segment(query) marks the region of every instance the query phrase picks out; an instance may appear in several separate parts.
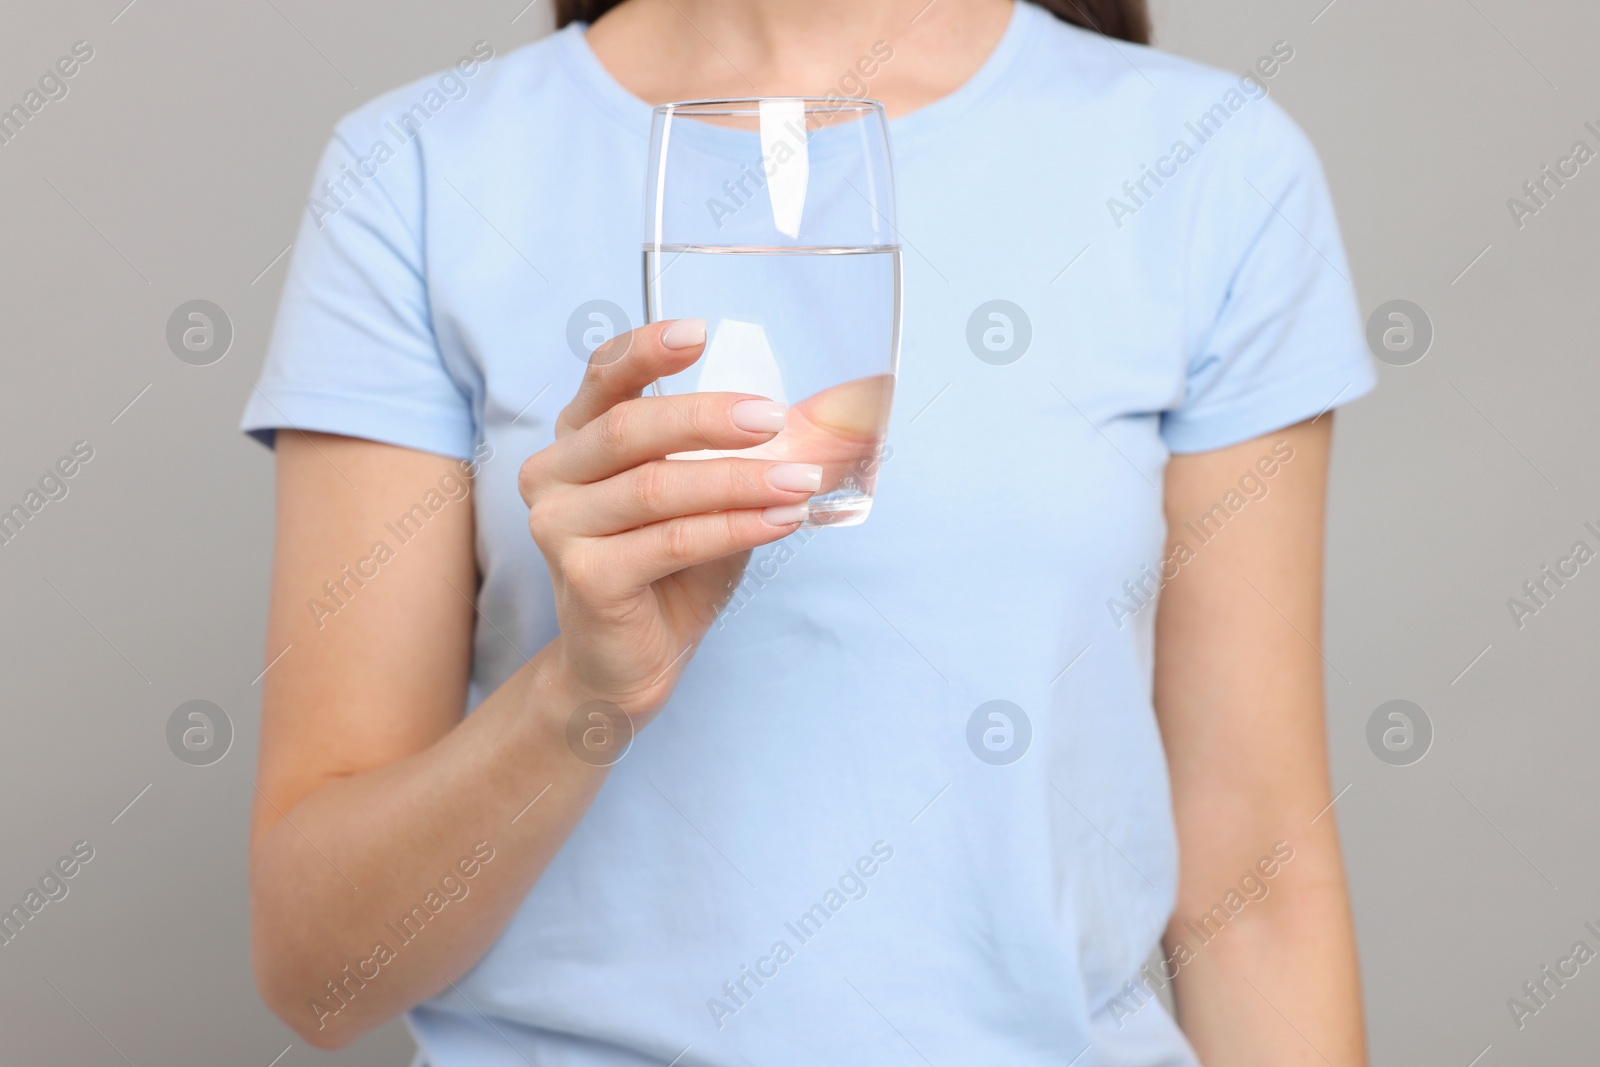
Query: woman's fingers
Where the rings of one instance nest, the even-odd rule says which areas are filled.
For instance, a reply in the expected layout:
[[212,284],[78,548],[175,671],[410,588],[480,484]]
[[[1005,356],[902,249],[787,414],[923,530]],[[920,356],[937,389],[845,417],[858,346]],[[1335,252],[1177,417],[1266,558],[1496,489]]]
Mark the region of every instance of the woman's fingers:
[[823,466],[822,492],[837,489],[847,481],[862,479],[878,459],[893,397],[893,379],[886,374],[847,381],[796,403],[788,411],[783,434],[767,445],[749,453],[756,457],[813,463]]
[[620,402],[638,396],[651,382],[682,370],[699,358],[706,339],[704,319],[679,319],[647,325],[612,338],[595,349],[577,393],[558,418],[556,425],[556,437],[561,438],[582,428]]
[[678,517],[700,513],[804,504],[821,486],[823,471],[819,465],[730,458],[703,460],[658,460],[644,464],[603,481],[569,492],[569,499],[581,494],[587,499],[581,507],[564,507],[571,533],[581,536],[605,536]]
[[776,541],[793,532],[806,517],[805,504],[790,504],[761,509],[733,510],[682,516],[609,537],[593,544],[604,544],[607,564],[617,588],[637,590],[673,573]]
[[783,427],[786,408],[767,399],[734,393],[696,393],[678,396],[632,398],[616,404],[547,450],[548,476],[569,484],[589,483],[608,478],[646,462],[680,452],[711,450],[738,451],[770,440]]
[[772,441],[785,426],[786,407],[765,398],[735,393],[700,393],[663,397],[641,397],[649,383],[682,371],[702,355],[706,338],[704,320],[690,319],[653,324],[612,339],[596,350],[577,393],[556,421],[556,442],[525,462],[520,481],[536,542],[579,584],[595,581],[610,589],[642,589],[667,575],[776,541],[792,532],[807,517],[807,500],[821,489],[827,473],[819,463],[745,458],[665,459],[677,453],[738,452]]

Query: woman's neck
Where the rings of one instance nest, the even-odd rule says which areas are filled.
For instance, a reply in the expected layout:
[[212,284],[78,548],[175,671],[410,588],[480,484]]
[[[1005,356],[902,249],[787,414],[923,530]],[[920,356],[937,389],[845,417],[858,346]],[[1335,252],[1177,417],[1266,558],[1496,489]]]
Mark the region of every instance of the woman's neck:
[[651,103],[688,99],[788,95],[871,97],[882,101],[891,115],[904,114],[953,92],[977,71],[1003,35],[1011,14],[1012,0],[775,0],[627,0],[591,26],[587,40],[602,64],[627,90]]

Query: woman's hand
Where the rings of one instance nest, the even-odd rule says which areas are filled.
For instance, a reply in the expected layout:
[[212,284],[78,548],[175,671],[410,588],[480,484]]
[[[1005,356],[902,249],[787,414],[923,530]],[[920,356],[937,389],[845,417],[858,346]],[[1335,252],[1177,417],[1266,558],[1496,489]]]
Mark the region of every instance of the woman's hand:
[[631,715],[647,716],[664,704],[693,649],[731,595],[753,548],[783,538],[805,520],[806,502],[821,486],[821,465],[746,458],[666,459],[672,453],[741,450],[771,441],[785,425],[784,406],[746,393],[703,393],[665,397],[640,397],[648,383],[684,369],[699,357],[706,341],[704,320],[686,319],[645,326],[612,339],[595,351],[578,393],[557,419],[555,443],[529,458],[520,470],[519,489],[529,508],[529,528],[551,572],[560,631],[557,662],[578,692],[616,704]]

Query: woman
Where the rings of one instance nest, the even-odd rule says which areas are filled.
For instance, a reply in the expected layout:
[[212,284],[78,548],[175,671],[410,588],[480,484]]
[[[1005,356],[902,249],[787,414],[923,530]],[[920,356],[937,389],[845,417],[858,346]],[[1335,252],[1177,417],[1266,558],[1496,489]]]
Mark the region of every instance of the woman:
[[[1266,92],[1294,51],[1282,41],[1242,78],[1141,48],[1147,20],[1138,0],[813,0],[629,0],[563,4],[556,35],[498,59],[483,42],[449,74],[390,94],[343,120],[318,173],[267,365],[244,426],[277,442],[278,524],[251,867],[255,961],[264,999],[311,1044],[335,1048],[404,1010],[426,1064],[916,1064],[1232,1065],[1365,1062],[1356,963],[1326,762],[1318,630],[1330,409],[1372,385],[1327,190],[1311,147]],[[753,459],[664,461],[685,449],[740,449],[772,438],[785,412],[766,398],[716,392],[673,403],[639,393],[702,352],[704,322],[684,319],[625,331],[585,364],[568,348],[567,327],[592,300],[639,308],[638,222],[651,104],[669,100],[834,93],[880,98],[890,115],[907,271],[902,369],[874,513],[862,527],[796,535],[815,472]],[[1016,350],[982,360],[966,340],[970,323],[1009,325]]]

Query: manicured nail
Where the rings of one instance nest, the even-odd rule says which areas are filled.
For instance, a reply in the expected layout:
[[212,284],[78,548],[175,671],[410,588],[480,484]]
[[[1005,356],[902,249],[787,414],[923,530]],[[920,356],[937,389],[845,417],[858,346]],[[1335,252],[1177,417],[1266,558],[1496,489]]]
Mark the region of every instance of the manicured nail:
[[661,333],[661,344],[670,349],[683,349],[702,344],[706,341],[706,323],[704,319],[696,318],[674,320]]
[[821,465],[798,463],[782,463],[769,468],[766,474],[767,482],[774,488],[780,490],[814,492],[820,488],[822,473]]
[[770,507],[763,510],[761,517],[766,524],[774,526],[784,526],[793,525],[804,521],[809,513],[809,506],[805,504],[790,505]]
[[752,399],[738,402],[731,408],[731,420],[736,427],[749,432],[777,432],[784,427],[786,406],[767,400],[758,400]]

